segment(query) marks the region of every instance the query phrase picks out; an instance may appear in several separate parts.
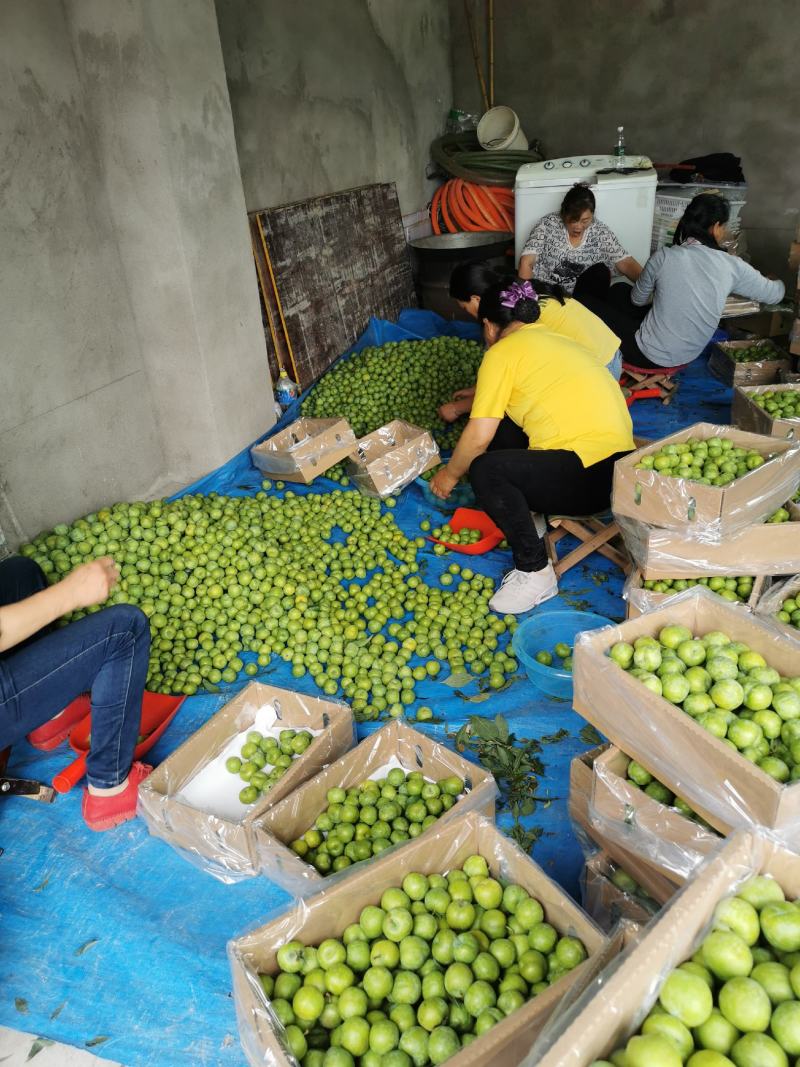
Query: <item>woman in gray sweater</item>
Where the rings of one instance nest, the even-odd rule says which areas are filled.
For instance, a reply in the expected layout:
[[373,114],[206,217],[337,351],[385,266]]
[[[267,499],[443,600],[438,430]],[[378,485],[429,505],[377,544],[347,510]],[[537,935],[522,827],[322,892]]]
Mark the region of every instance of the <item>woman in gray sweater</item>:
[[783,282],[769,280],[741,259],[728,253],[721,247],[730,213],[728,202],[715,194],[700,194],[690,202],[676,230],[673,246],[660,249],[650,257],[630,294],[632,304],[640,308],[650,307],[637,329],[633,325],[622,337],[623,362],[645,369],[670,368],[687,364],[699,356],[717,328],[728,296],[733,292],[764,303],[778,303],[786,291]]

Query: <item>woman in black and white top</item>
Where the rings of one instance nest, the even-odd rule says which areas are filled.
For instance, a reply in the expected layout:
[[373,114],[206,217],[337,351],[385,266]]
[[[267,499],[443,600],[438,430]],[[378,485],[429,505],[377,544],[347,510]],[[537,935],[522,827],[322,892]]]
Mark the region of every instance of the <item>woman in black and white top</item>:
[[623,247],[611,229],[595,217],[595,197],[587,186],[579,184],[572,187],[564,197],[559,213],[546,214],[533,228],[523,248],[518,269],[519,276],[524,279],[536,278],[562,287],[564,291],[580,300],[583,293],[603,297],[607,292],[613,269],[635,282],[643,268]]

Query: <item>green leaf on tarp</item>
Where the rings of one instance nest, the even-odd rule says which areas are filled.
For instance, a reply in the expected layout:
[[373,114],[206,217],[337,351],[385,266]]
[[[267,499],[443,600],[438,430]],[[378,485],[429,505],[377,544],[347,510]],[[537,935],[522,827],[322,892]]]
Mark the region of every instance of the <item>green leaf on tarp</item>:
[[602,741],[602,737],[592,725],[587,723],[579,732],[579,737],[582,742],[592,747],[599,745]]
[[451,673],[449,677],[442,680],[442,684],[446,685],[451,688],[456,687],[460,687],[467,685],[474,680],[472,675],[464,669]]
[[569,736],[569,731],[563,728],[553,734],[541,736],[540,741],[544,744],[548,744],[557,742]]
[[28,1003],[26,999],[20,997],[16,997],[14,1003],[17,1011],[22,1014],[28,1014],[29,1010]]
[[496,722],[480,716],[472,716],[470,719],[470,727],[473,733],[482,739],[488,741],[497,739],[499,735],[498,727]]
[[504,716],[498,715],[494,718],[497,725],[497,734],[501,741],[507,742],[509,738],[509,729],[507,721]]
[[220,693],[220,687],[214,684],[209,682],[204,682],[204,688],[207,692],[214,693]]
[[454,695],[465,701],[473,703],[482,702],[489,699],[490,693],[479,693],[471,696],[458,689],[454,690]]
[[81,956],[88,950],[98,943],[99,939],[95,938],[86,942],[77,948],[73,954],[77,957]]
[[42,1050],[55,1044],[54,1040],[44,1037],[37,1037],[32,1044],[28,1053],[26,1060],[28,1061],[35,1057]]
[[67,1002],[63,1001],[50,1015],[50,1019],[53,1020],[57,1019],[65,1007]]
[[104,1043],[108,1041],[111,1038],[107,1035],[99,1035],[85,1042],[85,1047],[90,1048],[95,1047]]

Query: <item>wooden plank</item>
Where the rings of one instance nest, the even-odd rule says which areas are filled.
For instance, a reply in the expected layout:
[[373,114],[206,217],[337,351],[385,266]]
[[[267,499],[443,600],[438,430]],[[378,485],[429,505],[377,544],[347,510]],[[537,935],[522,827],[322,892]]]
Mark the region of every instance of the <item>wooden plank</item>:
[[[319,378],[342,352],[349,348],[366,327],[370,316],[394,320],[402,308],[416,305],[409,252],[405,240],[395,184],[381,183],[252,213],[250,219],[268,351],[273,374],[277,374],[279,362],[298,379],[303,389]],[[269,268],[271,264],[278,295],[276,300]]]

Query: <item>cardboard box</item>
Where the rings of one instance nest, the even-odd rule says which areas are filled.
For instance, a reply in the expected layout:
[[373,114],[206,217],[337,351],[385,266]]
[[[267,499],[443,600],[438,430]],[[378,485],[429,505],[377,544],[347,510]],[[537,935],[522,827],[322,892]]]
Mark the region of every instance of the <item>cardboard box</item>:
[[461,865],[470,854],[484,855],[492,876],[520,884],[542,903],[546,919],[561,933],[575,935],[584,943],[590,958],[447,1061],[450,1067],[483,1067],[490,1063],[511,1067],[521,1061],[530,1045],[560,1001],[591,967],[597,955],[607,961],[608,940],[575,903],[538,866],[488,820],[473,814],[445,825],[438,825],[396,853],[386,854],[359,869],[347,882],[312,896],[269,923],[229,943],[228,951],[233,977],[233,988],[241,1041],[250,1064],[288,1067],[292,1062],[283,1049],[276,1023],[257,979],[258,973],[277,973],[276,950],[292,938],[315,946],[328,937],[340,937],[346,926],[358,921],[361,910],[369,904],[377,904],[386,888],[400,885],[407,872],[442,873]]
[[384,497],[397,493],[417,477],[441,462],[438,448],[431,434],[427,431],[401,420],[395,420],[356,441],[356,448],[348,462],[348,469],[354,484],[367,495]]
[[742,315],[726,315],[723,311],[722,320],[730,319],[737,329],[748,331],[758,337],[766,338],[784,335],[789,332],[793,313],[789,308],[783,307],[768,308],[754,313]]
[[[661,607],[684,590],[679,590],[672,592],[659,592],[645,589],[643,584],[645,580],[638,568],[633,570],[626,580],[622,595],[626,602],[626,619],[636,618],[644,612]],[[756,576],[753,585],[751,594],[744,606],[753,609],[763,591],[765,580],[765,576]],[[677,576],[670,575],[671,580]],[[730,575],[734,577],[739,575]]]
[[[710,373],[719,380],[730,386],[742,384],[768,384],[777,381],[779,373],[790,369],[790,360],[788,354],[777,348],[770,340],[739,340],[724,342],[712,345],[708,365]],[[737,363],[733,357],[737,350],[749,349],[755,346],[763,350],[763,358],[753,362]]]
[[619,522],[628,552],[640,571],[652,579],[720,575],[725,576],[745,565],[749,573],[755,575],[788,575],[800,572],[800,528],[795,524],[800,518],[800,509],[794,504],[788,507],[792,521],[783,523],[758,523],[719,543],[692,541],[678,531],[657,528],[620,516]]
[[588,1067],[595,1059],[603,1059],[625,1043],[638,1029],[657,998],[662,982],[673,969],[691,957],[710,928],[713,912],[720,900],[735,893],[748,878],[758,874],[773,876],[782,887],[788,900],[800,896],[800,857],[757,832],[741,832],[730,839],[685,888],[663,909],[628,947],[615,968],[609,970],[546,1029],[523,1062],[523,1067]]
[[610,857],[601,850],[586,860],[581,878],[582,903],[585,911],[604,931],[611,932],[620,920],[627,920],[645,927],[659,909],[659,905],[648,896],[640,898],[617,887],[612,880],[615,866]]
[[[664,438],[617,461],[614,470],[612,509],[615,516],[629,517],[655,527],[681,530],[685,538],[719,541],[769,516],[793,493],[793,488],[800,479],[800,447],[797,443],[745,432],[739,429],[707,423],[699,423]],[[658,451],[666,444],[725,436],[738,446],[752,449],[773,457],[754,470],[724,487],[710,486],[680,478],[665,476],[653,470],[633,469],[644,455]]]
[[[660,803],[627,780],[628,756],[615,746],[611,746],[594,762],[593,789],[589,810],[590,832],[611,841],[650,868],[655,867],[660,879],[674,886],[681,886],[703,860],[721,844],[721,835],[684,816],[676,809]],[[657,882],[651,882],[653,898],[663,905],[667,898]],[[657,778],[657,772],[644,767]]]
[[[139,788],[138,813],[145,821],[151,834],[161,838],[177,850],[185,852],[197,865],[224,881],[232,881],[258,873],[253,838],[253,824],[269,809],[346,752],[356,743],[351,709],[346,705],[255,682],[251,682],[153,771]],[[275,706],[282,727],[321,731],[276,784],[237,821],[204,812],[177,798],[182,789],[240,733],[252,727],[257,710],[266,704]]]
[[346,419],[316,419],[301,417],[285,429],[252,448],[250,453],[253,464],[264,473],[282,480],[309,484],[318,476],[349,456],[356,447],[357,440]]
[[591,799],[593,787],[593,766],[596,759],[609,748],[609,744],[604,743],[574,758],[570,765],[568,811],[570,819],[579,826],[585,828],[589,826],[589,806]]
[[732,421],[742,429],[755,433],[796,440],[800,437],[800,419],[775,419],[767,412],[753,402],[752,397],[768,392],[797,392],[800,387],[794,384],[735,387],[731,412]]
[[789,253],[788,262],[789,270],[794,273],[800,269],[800,240],[796,240],[791,243]]
[[762,595],[756,608],[756,614],[767,621],[790,639],[800,644],[800,629],[777,618],[776,614],[785,598],[800,596],[800,574],[788,580],[775,584]]
[[444,745],[436,742],[398,720],[394,720],[365,739],[356,747],[254,821],[260,871],[297,898],[316,892],[322,887],[351,876],[373,860],[368,860],[324,877],[287,846],[312,826],[316,818],[327,806],[326,792],[333,787],[351,788],[381,772],[391,763],[401,766],[406,772],[419,771],[428,779],[435,781],[453,774],[465,780],[467,792],[434,825],[462,817],[464,813],[475,810],[493,819],[497,789],[494,778],[479,765],[468,761]]
[[791,326],[789,338],[789,352],[795,355],[800,355],[800,317],[796,317],[793,321]]
[[643,684],[616,665],[605,653],[616,641],[633,641],[641,635],[655,636],[667,623],[683,624],[698,636],[718,629],[762,654],[769,665],[788,677],[800,674],[800,651],[796,644],[748,612],[742,611],[703,589],[694,589],[664,607],[622,624],[587,633],[580,637],[574,649],[574,708],[624,752],[641,763],[665,785],[682,798],[715,829],[726,834],[740,826],[753,824],[771,827],[785,834],[796,832],[800,810],[800,782],[782,785],[699,725],[680,708],[649,691]]

